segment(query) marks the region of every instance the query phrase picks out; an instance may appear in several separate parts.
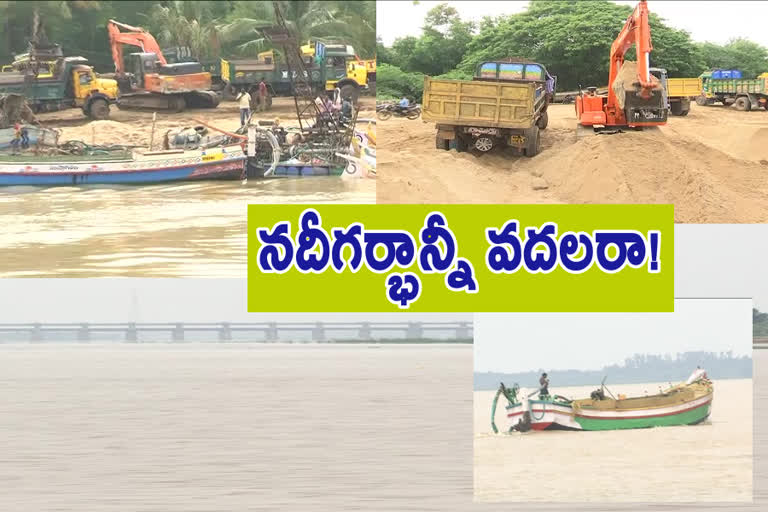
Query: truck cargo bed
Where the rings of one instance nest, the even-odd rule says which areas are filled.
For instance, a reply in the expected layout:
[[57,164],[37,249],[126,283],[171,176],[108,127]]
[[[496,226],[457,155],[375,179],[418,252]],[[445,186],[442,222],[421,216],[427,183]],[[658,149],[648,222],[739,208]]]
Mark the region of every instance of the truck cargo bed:
[[669,98],[683,97],[694,98],[702,94],[702,82],[700,78],[670,78],[667,80],[668,96]]
[[474,80],[470,81],[434,79],[425,76],[422,109],[422,116],[424,120],[446,125],[525,129],[532,126],[538,113],[546,105],[544,85],[530,82],[524,83],[505,81],[492,81]]

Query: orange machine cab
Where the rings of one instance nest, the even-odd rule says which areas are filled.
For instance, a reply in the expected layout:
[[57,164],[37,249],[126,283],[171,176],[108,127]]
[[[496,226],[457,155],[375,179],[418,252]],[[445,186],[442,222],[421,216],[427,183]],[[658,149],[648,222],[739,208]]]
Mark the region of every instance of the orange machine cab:
[[580,124],[587,126],[592,125],[606,125],[606,116],[603,109],[605,97],[601,96],[585,94],[581,95],[576,98],[576,111]]

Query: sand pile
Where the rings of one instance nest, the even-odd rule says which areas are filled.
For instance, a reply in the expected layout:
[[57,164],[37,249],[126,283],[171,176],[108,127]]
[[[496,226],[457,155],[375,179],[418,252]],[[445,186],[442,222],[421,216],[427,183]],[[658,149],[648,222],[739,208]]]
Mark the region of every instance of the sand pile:
[[[619,71],[612,85],[613,90],[616,95],[618,104],[620,108],[624,109],[624,100],[627,93],[635,93],[640,90],[638,73],[636,61],[625,61]],[[660,90],[664,88],[655,76],[650,75],[650,80],[654,85],[654,90]]]
[[[765,112],[745,113],[724,109],[695,108],[687,118],[672,118],[666,127],[608,135],[590,135],[577,141],[575,133],[576,120],[573,105],[550,106],[550,127],[542,132],[542,153],[532,159],[497,150],[479,157],[466,153],[447,152],[435,149],[434,128],[431,124],[398,119],[379,123],[379,181],[377,185],[377,200],[385,203],[673,203],[677,222],[768,222],[768,160],[764,164],[747,156],[768,134],[768,116]],[[742,138],[750,143],[734,152],[720,142],[722,129],[733,131],[739,126]],[[748,129],[741,113],[749,115],[757,126]],[[702,127],[718,127],[708,132]]]

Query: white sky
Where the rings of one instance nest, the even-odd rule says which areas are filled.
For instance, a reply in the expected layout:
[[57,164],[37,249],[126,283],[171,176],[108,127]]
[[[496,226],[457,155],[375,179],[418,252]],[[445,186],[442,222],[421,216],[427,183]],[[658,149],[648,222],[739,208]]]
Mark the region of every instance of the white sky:
[[524,314],[475,314],[474,367],[476,372],[518,372],[536,370],[545,365],[547,370],[597,370],[608,364],[619,363],[635,353],[654,354],[673,354],[689,351],[704,351],[719,352],[733,350],[735,355],[750,355],[752,350],[752,301],[747,299],[693,299],[675,301],[675,313],[558,314],[554,313]]
[[[765,24],[768,19],[768,1],[707,1],[649,0],[649,10],[666,19],[668,25],[688,31],[694,40],[724,43],[735,37],[746,37],[764,46],[768,46],[768,31]],[[378,0],[377,5],[377,35],[381,37],[386,45],[391,45],[396,38],[411,35],[416,36],[420,34],[425,15],[431,8],[440,3],[446,3],[456,8],[463,20],[480,20],[486,16],[495,16],[520,12],[526,8],[528,1],[421,1],[417,6],[411,1]],[[634,6],[637,0],[618,0],[616,3]]]

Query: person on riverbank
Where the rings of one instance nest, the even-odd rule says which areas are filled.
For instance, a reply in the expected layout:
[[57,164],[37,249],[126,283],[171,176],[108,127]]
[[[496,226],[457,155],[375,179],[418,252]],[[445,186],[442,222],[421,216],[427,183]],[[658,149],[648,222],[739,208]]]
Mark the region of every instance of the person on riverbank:
[[11,141],[12,151],[13,154],[18,154],[20,149],[27,149],[29,146],[29,138],[27,128],[22,126],[20,123],[16,122],[14,125],[14,137]]
[[240,118],[241,126],[245,125],[248,120],[250,116],[250,111],[251,97],[247,90],[243,89],[238,95],[236,99],[239,103],[240,114]]

